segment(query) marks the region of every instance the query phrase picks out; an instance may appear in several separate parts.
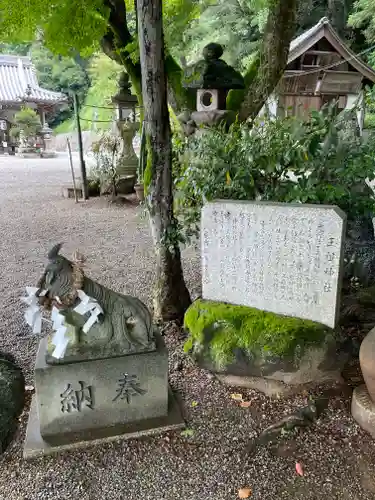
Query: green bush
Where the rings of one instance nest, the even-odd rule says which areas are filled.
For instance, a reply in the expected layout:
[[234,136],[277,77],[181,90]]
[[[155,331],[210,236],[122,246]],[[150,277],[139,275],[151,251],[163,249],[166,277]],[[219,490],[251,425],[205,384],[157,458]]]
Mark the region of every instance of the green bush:
[[336,116],[332,107],[319,112],[313,112],[310,120],[303,122],[295,118],[257,120],[251,129],[247,124],[234,123],[227,132],[224,128],[206,129],[202,135],[183,140],[178,137],[174,137],[175,147],[174,176],[175,180],[175,206],[177,215],[183,228],[183,238],[188,240],[191,235],[196,234],[199,227],[201,208],[205,202],[215,199],[260,200],[284,202],[315,203],[337,205],[347,213],[349,220],[373,211],[375,198],[364,188],[366,179],[373,180],[375,175],[375,144],[373,140],[362,141],[350,126],[353,117],[349,112]]
[[22,132],[25,139],[28,140],[34,139],[39,132],[41,131],[42,127],[41,123],[40,118],[36,111],[28,107],[24,107],[14,115],[14,124],[10,131],[10,135],[15,138],[19,139]]
[[117,166],[121,159],[122,150],[121,149],[122,142],[120,137],[115,135],[110,132],[102,132],[100,138],[92,144],[91,149],[96,163],[95,166],[91,167],[89,174],[92,181],[96,181],[101,185],[112,184],[113,195],[117,195],[117,190],[116,186],[119,177],[118,175]]
[[211,356],[217,368],[222,368],[234,360],[234,351],[239,348],[252,355],[258,355],[293,356],[299,346],[301,355],[306,347],[315,344],[321,344],[332,331],[326,326],[307,320],[279,315],[248,307],[200,300],[193,303],[185,314],[184,325],[189,332],[189,337],[184,346],[185,351],[189,352],[193,349],[198,352],[209,339],[209,347]]
[[375,129],[375,113],[367,113],[365,119],[365,129]]

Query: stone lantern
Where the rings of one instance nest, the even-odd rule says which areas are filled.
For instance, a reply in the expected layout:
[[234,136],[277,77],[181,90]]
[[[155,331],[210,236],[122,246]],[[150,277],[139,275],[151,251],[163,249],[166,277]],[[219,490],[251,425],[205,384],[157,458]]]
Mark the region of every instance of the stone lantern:
[[196,91],[196,110],[192,113],[184,112],[178,117],[184,127],[186,133],[189,135],[194,132],[197,126],[202,125],[212,126],[224,121],[229,124],[233,122],[236,114],[226,109],[226,100],[228,93],[231,89],[245,89],[244,80],[241,74],[221,59],[223,52],[223,48],[220,44],[214,43],[210,43],[203,50],[203,59],[187,69],[184,76],[184,87]]
[[123,142],[123,149],[117,165],[117,172],[119,179],[117,189],[120,194],[127,194],[133,192],[137,174],[138,160],[133,147],[133,140],[135,135],[139,128],[139,122],[135,122],[135,110],[138,103],[137,97],[131,94],[128,74],[124,72],[120,75],[119,86],[119,91],[116,95],[112,97],[112,101],[116,107],[117,117],[116,123]]
[[44,148],[42,153],[42,157],[47,158],[52,158],[56,156],[56,152],[52,150],[52,135],[53,131],[52,130],[49,126],[47,122],[46,121],[40,132],[41,136],[42,136]]

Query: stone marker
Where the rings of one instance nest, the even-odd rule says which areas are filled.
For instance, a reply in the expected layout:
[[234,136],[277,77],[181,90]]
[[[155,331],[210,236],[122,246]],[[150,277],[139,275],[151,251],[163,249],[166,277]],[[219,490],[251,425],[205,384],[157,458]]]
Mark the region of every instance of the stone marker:
[[184,427],[184,422],[168,385],[168,354],[162,338],[153,324],[150,312],[139,299],[112,291],[86,277],[82,268],[82,256],[77,255],[75,260],[71,261],[59,254],[61,245],[57,245],[49,252],[49,262],[36,288],[28,288],[29,297],[22,299],[30,306],[25,315],[28,324],[33,327],[35,333],[39,333],[42,319],[39,306],[52,310],[51,318],[56,334],[41,340],[35,367],[35,394],[31,408],[23,456],[27,458],[68,448],[75,448],[89,442],[135,436]]
[[209,202],[202,208],[201,240],[202,250],[202,276],[203,298],[210,300],[249,306],[279,314],[313,320],[334,328],[337,321],[343,257],[342,246],[345,229],[346,216],[338,207],[332,206],[283,203],[226,201]]

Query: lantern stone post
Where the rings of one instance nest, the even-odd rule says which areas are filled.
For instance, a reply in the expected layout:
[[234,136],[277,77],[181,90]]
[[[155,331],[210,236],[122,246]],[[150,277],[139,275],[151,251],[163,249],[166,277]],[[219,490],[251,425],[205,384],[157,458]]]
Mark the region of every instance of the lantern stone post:
[[119,92],[112,98],[112,102],[116,105],[117,119],[116,124],[123,142],[123,147],[121,155],[116,167],[117,173],[119,178],[117,188],[118,193],[123,194],[128,194],[133,192],[137,177],[138,160],[133,147],[133,140],[136,133],[139,129],[139,122],[135,122],[135,109],[138,102],[137,97],[132,95],[130,89],[129,76],[124,72],[120,75],[119,86]]
[[51,128],[49,126],[47,122],[44,122],[44,124],[41,130],[41,134],[43,141],[43,151],[41,156],[44,158],[52,158],[56,156],[56,152],[52,149],[52,144],[53,138],[52,134],[53,132]]

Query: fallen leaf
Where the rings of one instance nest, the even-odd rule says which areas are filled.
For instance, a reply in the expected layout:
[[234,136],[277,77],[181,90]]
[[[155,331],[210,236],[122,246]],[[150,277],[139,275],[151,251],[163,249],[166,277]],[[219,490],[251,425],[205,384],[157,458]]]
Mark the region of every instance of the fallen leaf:
[[198,406],[198,402],[196,401],[192,401],[191,406],[194,407]]
[[249,488],[242,488],[238,490],[238,497],[241,499],[245,499],[249,498],[252,494],[252,490]]
[[247,408],[251,406],[251,402],[249,401],[241,401],[240,403],[240,407],[245,408]]
[[236,393],[232,394],[231,393],[231,398],[236,401],[243,401],[243,397],[242,394]]
[[192,437],[194,434],[194,430],[190,429],[186,429],[181,432],[181,436],[185,437],[189,438],[187,437]]
[[302,466],[300,463],[296,463],[296,466],[295,466],[297,474],[301,476],[305,475],[304,474]]

